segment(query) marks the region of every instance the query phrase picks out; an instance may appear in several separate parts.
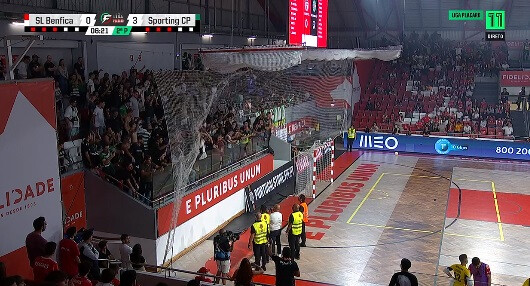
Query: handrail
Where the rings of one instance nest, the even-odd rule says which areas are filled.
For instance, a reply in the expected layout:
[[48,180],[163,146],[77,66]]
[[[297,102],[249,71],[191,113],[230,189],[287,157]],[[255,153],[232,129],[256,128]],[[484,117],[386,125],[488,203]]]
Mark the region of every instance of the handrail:
[[234,168],[234,167],[239,166],[246,164],[250,161],[252,161],[258,157],[262,156],[264,154],[270,153],[270,148],[268,147],[248,156],[243,158],[240,160],[232,163],[221,169],[202,178],[179,189],[160,196],[156,198],[152,201],[154,208],[160,207],[170,202],[175,196],[178,191],[185,190],[192,188],[197,188],[205,185],[216,177],[220,174]]

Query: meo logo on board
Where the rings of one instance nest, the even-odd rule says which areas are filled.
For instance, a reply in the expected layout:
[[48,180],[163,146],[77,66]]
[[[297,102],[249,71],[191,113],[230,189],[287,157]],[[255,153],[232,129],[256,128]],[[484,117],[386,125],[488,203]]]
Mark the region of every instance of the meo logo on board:
[[371,148],[384,149],[393,150],[397,148],[399,143],[397,138],[391,136],[384,138],[384,136],[380,136],[364,135],[364,134],[360,136],[359,147],[364,148]]

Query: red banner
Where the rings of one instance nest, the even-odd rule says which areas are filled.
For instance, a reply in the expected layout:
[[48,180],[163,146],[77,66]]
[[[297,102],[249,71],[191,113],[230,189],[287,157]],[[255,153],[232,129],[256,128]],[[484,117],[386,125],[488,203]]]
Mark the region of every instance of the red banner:
[[65,217],[64,224],[64,230],[74,225],[78,229],[87,226],[86,217],[85,192],[84,185],[84,172],[79,172],[61,178],[61,189],[62,199],[64,206],[64,213]]
[[316,119],[315,119],[311,116],[306,116],[306,117],[293,121],[287,124],[287,131],[288,135],[292,135],[296,134],[309,127],[311,127],[316,123]]
[[510,86],[515,87],[530,86],[530,71],[501,71],[500,85],[503,87],[508,87]]
[[[189,220],[210,208],[240,190],[253,183],[274,170],[273,155],[268,155],[225,176],[187,195],[182,198],[177,222],[177,226]],[[157,211],[158,219],[158,237],[170,231],[172,214],[174,207],[173,202],[161,208]]]

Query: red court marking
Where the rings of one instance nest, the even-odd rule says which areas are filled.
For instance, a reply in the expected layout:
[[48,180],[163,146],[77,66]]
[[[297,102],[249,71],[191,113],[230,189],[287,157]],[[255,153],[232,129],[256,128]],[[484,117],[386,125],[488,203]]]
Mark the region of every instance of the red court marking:
[[[253,281],[258,283],[262,283],[271,285],[275,285],[275,275],[263,274],[262,275],[258,275],[253,278]],[[305,280],[296,280],[295,286],[335,286],[335,284],[321,283]]]
[[[491,222],[497,222],[497,215],[492,191],[476,190],[462,189],[462,198],[460,218],[464,219]],[[502,224],[512,224],[517,225],[530,226],[530,206],[530,195],[497,192],[497,197],[499,209]],[[447,218],[456,218],[457,214],[458,200],[459,193],[457,189],[452,188],[450,194],[447,212]]]

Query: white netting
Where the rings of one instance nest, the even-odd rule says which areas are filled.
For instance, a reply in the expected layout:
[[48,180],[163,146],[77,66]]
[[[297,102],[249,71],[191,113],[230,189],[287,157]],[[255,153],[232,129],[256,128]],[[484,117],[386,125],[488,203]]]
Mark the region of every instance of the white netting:
[[[391,60],[399,57],[401,50],[399,46],[385,50],[308,50],[304,48],[283,48],[236,51],[227,50],[201,53],[202,61],[207,71],[168,71],[155,73],[154,78],[163,103],[170,140],[172,158],[174,191],[171,195],[174,205],[164,262],[172,256],[173,240],[181,199],[186,192],[198,187],[198,182],[193,187],[183,188],[208,174],[267,147],[267,131],[268,113],[273,126],[272,133],[290,141],[295,140],[300,150],[310,149],[301,153],[302,159],[306,151],[309,164],[297,177],[297,193],[306,191],[308,183],[312,184],[313,152],[318,146],[313,144],[317,140],[333,138],[348,126],[353,94],[352,83],[353,59],[373,59]],[[328,174],[331,152],[324,152],[322,158],[317,161],[321,182],[330,179]],[[310,184],[308,196],[312,194]]]
[[333,142],[332,138],[322,142],[319,140],[315,142],[311,147],[306,150],[299,153],[295,159],[295,163],[297,171],[295,191],[296,195],[304,194],[307,197],[311,197],[330,184],[333,180],[333,172],[332,163],[333,151],[332,153]]

